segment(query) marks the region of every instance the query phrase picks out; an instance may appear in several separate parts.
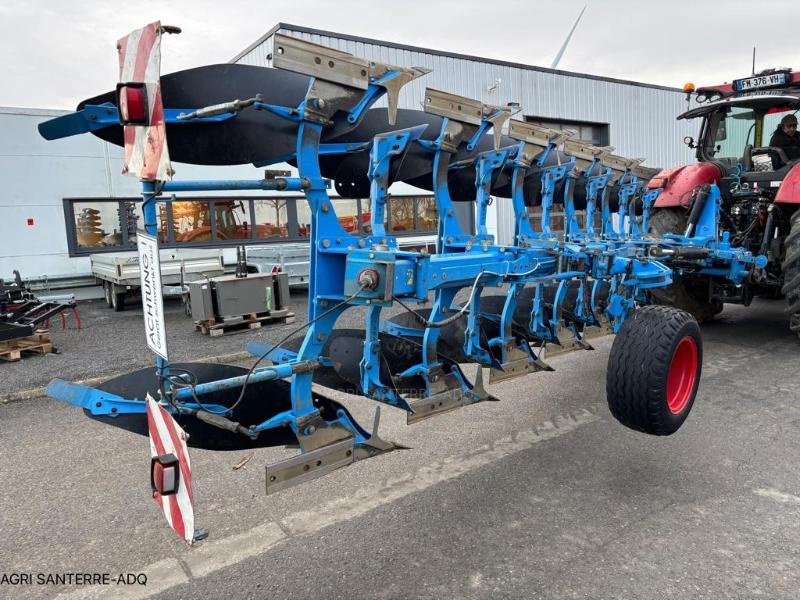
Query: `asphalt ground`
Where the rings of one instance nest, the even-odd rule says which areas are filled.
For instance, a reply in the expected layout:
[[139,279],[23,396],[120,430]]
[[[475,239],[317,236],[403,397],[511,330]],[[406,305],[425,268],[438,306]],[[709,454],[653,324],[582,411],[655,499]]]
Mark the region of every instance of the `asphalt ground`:
[[[223,453],[192,449],[196,524],[208,529],[209,538],[189,549],[168,529],[147,488],[149,450],[146,438],[84,418],[81,411],[43,397],[0,405],[0,574],[31,573],[34,584],[0,584],[0,598],[64,597],[283,598],[800,598],[800,340],[788,334],[779,303],[755,302],[752,307],[727,307],[721,318],[702,327],[705,347],[704,373],[696,404],[684,427],[674,436],[659,439],[631,431],[616,423],[605,408],[604,369],[613,337],[597,339],[594,352],[574,352],[551,358],[554,373],[539,373],[488,387],[502,402],[474,405],[408,426],[399,410],[383,410],[381,435],[411,448],[376,457],[271,496],[264,496],[264,465],[296,453],[281,447]],[[59,332],[63,354],[1,365],[5,386],[39,385],[54,374],[75,380],[150,364],[133,311],[119,315],[81,306],[86,330]],[[295,325],[210,340],[196,333],[178,316],[179,306],[168,306],[172,347],[178,358],[236,352],[252,337],[276,341]],[[147,574],[147,585],[38,585],[37,575],[74,573]],[[358,419],[369,424],[372,402],[337,394]],[[34,373],[19,375],[26,363]],[[299,317],[304,297],[297,296]],[[250,456],[244,468],[232,468]]]

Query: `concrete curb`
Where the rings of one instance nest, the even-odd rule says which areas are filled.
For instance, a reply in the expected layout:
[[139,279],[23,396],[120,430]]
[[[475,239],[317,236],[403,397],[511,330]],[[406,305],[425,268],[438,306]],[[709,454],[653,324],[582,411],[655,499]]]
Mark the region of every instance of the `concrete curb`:
[[[46,395],[46,386],[42,386],[0,395],[0,404],[5,404],[42,397]],[[202,358],[191,362],[217,363],[235,362],[253,358],[251,354],[245,351]],[[96,385],[123,374],[129,371],[123,371],[77,381],[75,383],[88,386],[92,386]]]

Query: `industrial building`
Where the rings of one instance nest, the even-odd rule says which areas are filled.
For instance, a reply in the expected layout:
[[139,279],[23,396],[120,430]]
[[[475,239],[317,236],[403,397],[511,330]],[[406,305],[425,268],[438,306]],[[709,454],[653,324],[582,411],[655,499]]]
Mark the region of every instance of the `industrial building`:
[[[279,23],[229,62],[271,67],[273,35],[278,32],[391,64],[426,67],[433,72],[407,86],[400,98],[401,108],[418,108],[426,85],[495,104],[519,102],[524,119],[556,128],[575,130],[580,138],[598,145],[612,145],[620,155],[645,158],[648,166],[668,166],[692,161],[691,151],[682,144],[683,137],[694,134],[694,124],[674,118],[686,108],[685,94],[680,89],[481,58]],[[93,253],[134,249],[139,184],[135,179],[121,175],[123,150],[92,136],[77,136],[48,143],[37,135],[37,124],[64,112],[23,108],[0,108],[0,173],[5,184],[0,200],[5,218],[0,221],[0,278],[10,278],[13,270],[19,270],[25,279],[46,280],[52,288],[91,282],[89,256]],[[302,241],[307,234],[307,208],[301,196],[245,194],[236,200],[203,198],[166,203],[160,212],[163,247],[202,247],[211,245],[225,247],[226,260],[232,263],[237,243],[259,244]],[[429,193],[399,183],[392,188],[394,199],[389,218],[392,232],[416,240],[431,238],[436,221]],[[262,171],[251,166],[229,167],[198,167],[175,164],[178,178],[260,178]],[[488,224],[501,243],[509,241],[514,226],[510,203],[493,203]],[[360,227],[367,201],[341,200],[336,213],[353,221],[353,230]]]

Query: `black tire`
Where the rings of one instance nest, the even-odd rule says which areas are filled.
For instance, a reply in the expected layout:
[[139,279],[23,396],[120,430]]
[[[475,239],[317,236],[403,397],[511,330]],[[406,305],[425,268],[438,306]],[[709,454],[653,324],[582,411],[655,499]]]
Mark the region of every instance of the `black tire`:
[[112,299],[111,294],[112,296],[112,284],[107,281],[103,281],[104,298],[108,308],[113,308]]
[[623,324],[612,346],[608,364],[606,386],[608,405],[613,416],[622,424],[632,429],[654,435],[671,435],[679,429],[691,411],[697,391],[702,369],[702,342],[697,321],[688,313],[672,307],[651,305],[635,310]]
[[[724,303],[717,301],[713,301],[709,296],[709,282],[707,278],[681,277],[673,274],[673,282],[670,286],[651,289],[650,294],[654,302],[658,304],[674,306],[692,314],[698,322],[710,320],[724,309]],[[687,219],[685,210],[680,208],[653,209],[650,221],[650,232],[659,235],[670,233],[682,234],[686,228]]]
[[790,220],[790,231],[785,240],[785,255],[782,265],[784,284],[781,291],[785,295],[787,303],[786,311],[789,316],[789,329],[800,336],[800,208],[792,216]]
[[112,301],[112,307],[114,311],[119,312],[124,311],[125,305],[126,292],[116,293],[112,291],[111,297]]

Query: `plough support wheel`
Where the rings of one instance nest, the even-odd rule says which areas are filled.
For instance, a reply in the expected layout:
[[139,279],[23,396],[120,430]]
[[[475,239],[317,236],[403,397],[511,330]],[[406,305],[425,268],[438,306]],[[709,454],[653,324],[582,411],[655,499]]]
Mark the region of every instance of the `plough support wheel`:
[[645,306],[635,311],[623,325],[614,341],[609,358],[606,387],[608,404],[612,414],[620,423],[636,430],[655,435],[670,435],[679,429],[691,410],[696,395],[702,368],[702,344],[698,324],[692,316],[676,308],[664,306]]

